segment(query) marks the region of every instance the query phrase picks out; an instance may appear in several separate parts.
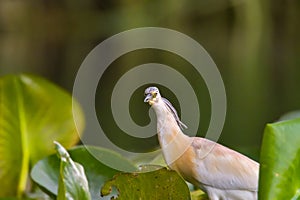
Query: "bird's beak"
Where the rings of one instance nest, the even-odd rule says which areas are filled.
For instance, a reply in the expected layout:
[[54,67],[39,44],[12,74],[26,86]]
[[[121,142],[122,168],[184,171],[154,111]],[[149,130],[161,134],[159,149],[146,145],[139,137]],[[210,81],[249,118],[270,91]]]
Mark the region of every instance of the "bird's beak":
[[148,93],[144,100],[145,103],[149,102],[152,98],[152,96],[149,92],[149,95]]

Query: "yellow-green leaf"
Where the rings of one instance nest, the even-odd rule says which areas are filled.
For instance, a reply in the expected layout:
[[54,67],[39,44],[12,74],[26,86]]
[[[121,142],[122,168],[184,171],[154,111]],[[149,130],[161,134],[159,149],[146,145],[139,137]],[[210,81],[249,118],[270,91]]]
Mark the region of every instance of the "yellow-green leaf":
[[[20,74],[22,75],[9,75],[0,78],[0,178],[1,184],[0,197],[19,195],[19,198],[25,190],[28,177],[29,167],[45,156],[54,153],[53,144],[54,139],[68,148],[77,143],[80,134],[83,127],[83,116],[79,121],[75,128],[72,111],[72,96],[57,86],[42,78],[36,76]],[[82,116],[80,107],[75,102],[75,106],[74,112],[78,112],[78,116]]]
[[201,190],[194,190],[196,191],[192,191],[191,194],[191,200],[209,200],[208,196]]

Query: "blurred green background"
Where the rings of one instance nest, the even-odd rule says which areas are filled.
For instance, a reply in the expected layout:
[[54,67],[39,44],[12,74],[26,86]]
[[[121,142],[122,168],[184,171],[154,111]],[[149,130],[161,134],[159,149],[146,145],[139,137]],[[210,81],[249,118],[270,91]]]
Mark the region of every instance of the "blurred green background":
[[[34,73],[45,77],[71,92],[73,84],[77,71],[87,54],[98,44],[105,39],[119,32],[133,28],[148,26],[155,26],[173,29],[188,35],[198,41],[209,53],[219,68],[225,84],[228,103],[225,126],[219,142],[253,157],[258,159],[263,130],[266,123],[274,121],[281,115],[289,111],[300,109],[300,1],[292,0],[265,1],[251,0],[240,1],[236,0],[229,1],[221,0],[167,0],[163,1],[153,0],[140,1],[126,0],[111,1],[107,0],[80,0],[76,1],[66,0],[0,0],[0,75],[15,73]],[[96,106],[99,114],[100,122],[105,124],[111,131],[118,131],[110,117],[104,117],[110,114],[105,108],[109,103],[109,96],[116,81],[122,74],[135,65],[150,62],[165,63],[186,74],[198,95],[201,113],[200,133],[204,134],[210,119],[210,104],[208,94],[201,78],[193,76],[194,72],[188,64],[181,59],[169,53],[156,50],[141,50],[122,57],[112,64],[98,85],[105,85],[104,91],[97,90]],[[143,88],[139,89],[131,102],[130,109],[134,120],[141,125],[147,123],[148,115],[144,113],[149,108],[142,102]],[[179,108],[178,102],[174,96],[166,90],[167,97]],[[99,96],[108,98],[103,100]]]

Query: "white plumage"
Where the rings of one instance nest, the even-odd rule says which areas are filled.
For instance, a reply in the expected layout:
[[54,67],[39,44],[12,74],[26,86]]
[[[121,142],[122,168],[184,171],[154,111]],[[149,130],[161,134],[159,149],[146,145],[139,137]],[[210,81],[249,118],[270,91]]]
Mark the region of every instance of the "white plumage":
[[176,111],[169,101],[162,97],[156,87],[150,87],[145,90],[145,102],[147,102],[153,107],[157,117],[157,131],[164,158],[170,168],[177,171],[184,179],[205,191],[211,200],[257,200],[258,179],[259,164],[247,157],[226,147],[204,138],[196,137],[190,137],[184,134],[181,129],[186,126],[180,120]]

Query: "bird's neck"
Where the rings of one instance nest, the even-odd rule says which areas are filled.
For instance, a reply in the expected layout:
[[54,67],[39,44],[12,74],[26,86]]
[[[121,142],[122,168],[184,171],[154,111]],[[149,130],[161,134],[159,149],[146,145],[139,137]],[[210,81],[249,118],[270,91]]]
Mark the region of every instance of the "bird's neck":
[[171,112],[168,109],[162,102],[161,104],[157,104],[152,106],[153,107],[157,117],[157,130],[159,142],[165,159],[168,165],[169,165],[174,161],[176,160],[179,155],[181,155],[181,152],[185,150],[190,143],[191,139],[191,138],[187,136],[182,132],[175,119]]

